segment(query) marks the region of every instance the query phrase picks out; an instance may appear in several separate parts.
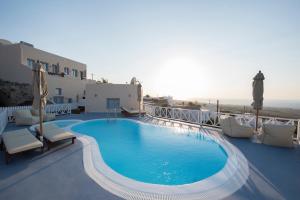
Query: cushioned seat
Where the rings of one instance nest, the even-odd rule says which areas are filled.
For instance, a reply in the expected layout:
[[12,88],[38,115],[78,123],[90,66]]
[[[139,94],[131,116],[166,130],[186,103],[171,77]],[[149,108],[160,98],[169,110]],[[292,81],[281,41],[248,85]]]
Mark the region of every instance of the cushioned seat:
[[249,126],[247,126],[239,124],[235,118],[231,116],[221,116],[220,121],[221,126],[223,133],[231,137],[249,138],[253,136],[253,129]]
[[[43,111],[42,109],[43,119],[44,122],[49,121],[55,120],[56,116],[54,113],[46,113],[44,109]],[[33,109],[30,110],[33,116],[39,117],[39,110]]]
[[41,142],[37,139],[26,129],[20,129],[22,130],[18,130],[6,132],[2,134],[3,141],[6,151],[6,162],[8,162],[8,157],[9,155],[19,153],[25,151],[43,147],[43,143]]
[[[58,127],[54,124],[50,123],[51,124],[43,124],[43,137],[47,139],[46,140],[48,143],[48,148],[49,150],[50,146],[49,142],[52,143],[59,141],[68,139],[72,139],[72,143],[74,143],[74,141],[76,138],[76,136],[74,134],[63,129]],[[36,130],[39,135],[40,133],[40,127],[38,126],[34,129]]]
[[276,146],[285,147],[292,147],[294,146],[293,141],[293,136],[295,132],[296,127],[292,125],[287,125],[269,124],[264,124],[262,127],[261,133],[259,134],[258,139],[264,144]]
[[37,116],[33,116],[30,110],[26,109],[27,110],[16,110],[14,113],[15,121],[17,125],[33,125],[38,123],[39,121],[39,117]]
[[56,142],[61,140],[70,139],[74,138],[76,136],[73,133],[66,131],[62,129],[51,129],[53,130],[48,130],[44,132],[43,136],[48,140],[51,142]]

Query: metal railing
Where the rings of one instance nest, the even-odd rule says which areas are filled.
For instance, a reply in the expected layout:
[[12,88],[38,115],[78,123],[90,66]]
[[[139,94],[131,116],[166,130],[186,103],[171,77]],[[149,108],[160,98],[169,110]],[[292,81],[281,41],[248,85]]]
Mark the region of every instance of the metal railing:
[[[71,104],[52,104],[50,105],[46,105],[45,111],[48,113],[53,113],[56,115],[60,115],[71,114],[71,110],[77,105]],[[7,115],[7,118],[8,122],[12,122],[15,120],[14,115],[14,111],[19,110],[27,110],[32,109],[32,106],[15,106],[11,107],[0,107],[0,112],[5,111],[6,111]]]
[[[211,126],[213,127],[220,128],[220,118],[223,116],[227,116],[229,115],[235,117],[237,121],[244,125],[250,126],[254,128],[256,125],[256,116],[253,114],[235,114],[229,113],[215,112],[207,110],[197,110],[187,109],[168,107],[162,107],[148,104],[144,104],[144,109],[148,115],[155,117],[160,118],[182,122],[191,123],[191,124]],[[264,124],[288,124],[293,125],[297,127],[296,134],[297,139],[300,139],[300,119],[294,119],[273,117],[259,116],[258,127],[260,127]]]
[[0,110],[0,135],[1,135],[5,128],[8,122],[7,110],[6,112],[6,110],[2,110],[1,112]]

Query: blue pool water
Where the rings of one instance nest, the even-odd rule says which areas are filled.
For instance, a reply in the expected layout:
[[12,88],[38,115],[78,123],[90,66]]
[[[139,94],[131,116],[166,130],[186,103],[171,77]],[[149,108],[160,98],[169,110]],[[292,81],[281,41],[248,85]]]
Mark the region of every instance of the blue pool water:
[[54,124],[61,128],[63,128],[79,122],[81,121],[79,120],[56,120],[58,121],[53,121],[53,123],[56,123]]
[[227,155],[223,148],[216,142],[200,133],[183,131],[179,129],[163,127],[146,124],[124,119],[112,120],[114,121],[100,120],[89,121],[73,126],[71,130],[93,137],[98,143],[104,162],[111,168],[119,174],[138,181],[155,184],[170,185],[178,185],[196,182],[204,179],[215,174],[223,168],[227,161]]

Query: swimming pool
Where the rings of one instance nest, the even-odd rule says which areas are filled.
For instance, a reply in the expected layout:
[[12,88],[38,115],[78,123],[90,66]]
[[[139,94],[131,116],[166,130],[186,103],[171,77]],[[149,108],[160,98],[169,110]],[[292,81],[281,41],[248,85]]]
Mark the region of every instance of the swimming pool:
[[139,198],[152,199],[151,194],[154,199],[173,198],[177,197],[181,199],[221,198],[235,191],[243,185],[248,176],[248,167],[246,159],[243,156],[235,147],[221,138],[204,130],[202,132],[179,128],[159,126],[143,123],[134,120],[124,119],[119,119],[107,120],[104,119],[100,120],[91,120],[76,124],[70,127],[70,130],[77,134],[84,145],[83,153],[85,170],[89,176],[101,186],[113,193],[124,198]]
[[106,164],[115,171],[129,178],[148,183],[168,185],[178,185],[196,182],[206,178],[220,171],[225,165],[227,161],[227,155],[223,148],[217,142],[205,135],[187,130],[183,131],[179,129],[167,128],[157,126],[153,126],[139,123],[129,120],[119,120],[108,122],[105,120],[99,120],[82,123],[72,127],[72,130],[95,138],[101,150],[101,154]]

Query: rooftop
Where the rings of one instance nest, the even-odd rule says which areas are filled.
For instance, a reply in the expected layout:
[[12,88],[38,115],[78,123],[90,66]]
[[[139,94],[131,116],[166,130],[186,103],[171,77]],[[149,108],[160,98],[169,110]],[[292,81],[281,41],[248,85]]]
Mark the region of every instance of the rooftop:
[[[120,199],[103,189],[90,178],[85,172],[83,165],[82,144],[78,139],[75,145],[69,145],[69,142],[57,144],[54,148],[42,154],[38,151],[30,151],[19,156],[15,156],[10,164],[6,165],[4,161],[4,153],[0,153],[0,199],[22,199],[26,200],[43,199]],[[229,142],[236,146],[245,156],[248,160],[250,174],[246,184],[232,195],[225,199],[298,199],[298,193],[300,186],[300,179],[295,177],[300,167],[300,147],[290,149],[274,147],[253,143],[248,139],[239,139],[227,138]],[[90,114],[70,115],[59,116],[57,119],[77,119],[86,120],[107,117],[103,114],[97,113]],[[6,131],[24,128],[23,126],[16,126],[12,123],[9,123],[4,132]]]

